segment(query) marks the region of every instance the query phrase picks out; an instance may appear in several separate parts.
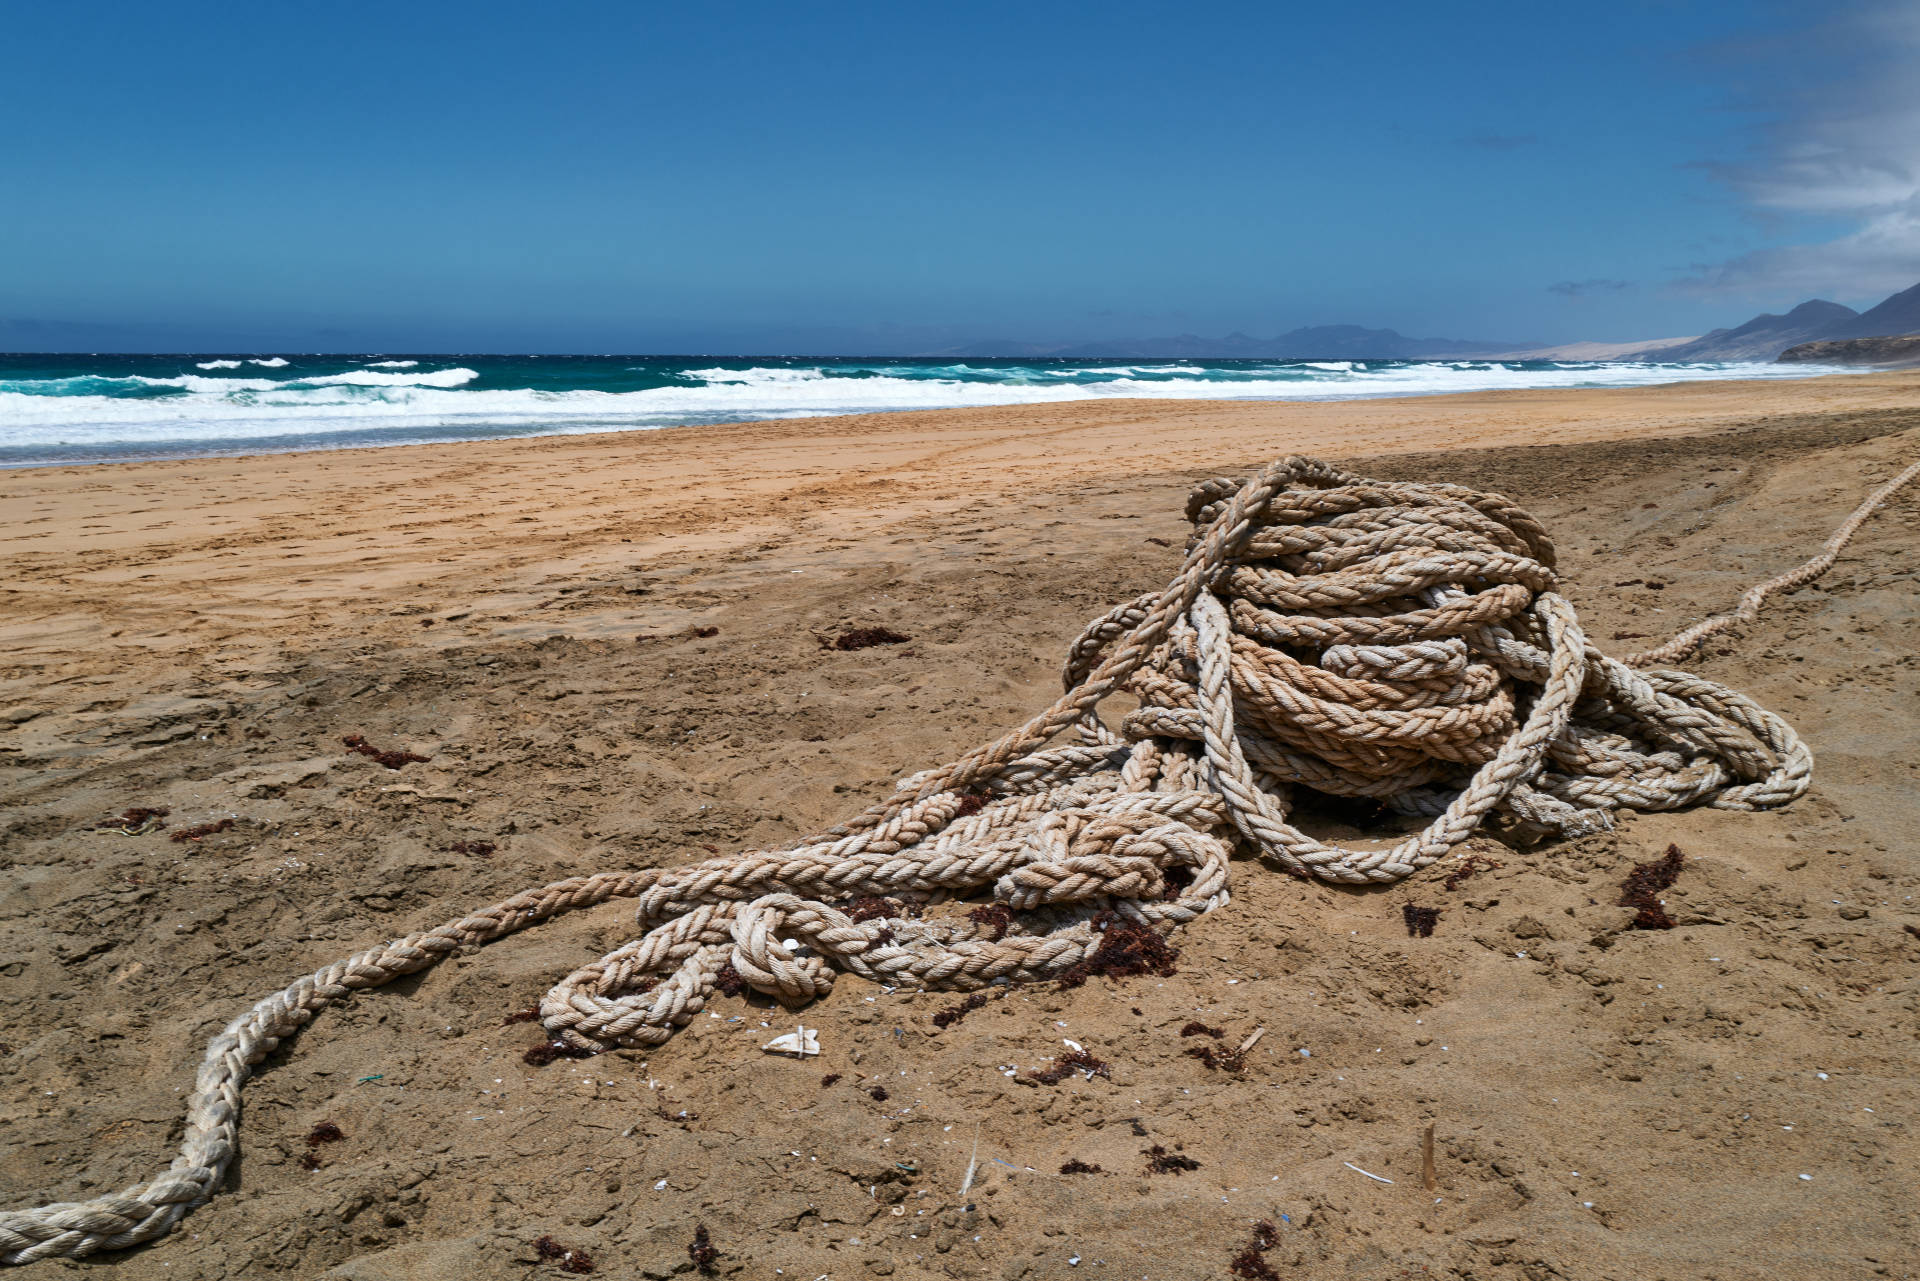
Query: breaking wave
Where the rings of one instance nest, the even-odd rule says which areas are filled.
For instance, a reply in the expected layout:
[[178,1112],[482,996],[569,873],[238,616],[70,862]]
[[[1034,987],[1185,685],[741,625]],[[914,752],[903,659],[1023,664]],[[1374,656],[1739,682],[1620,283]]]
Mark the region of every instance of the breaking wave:
[[0,465],[590,432],[855,413],[1118,398],[1327,400],[1494,390],[1626,386],[1705,379],[1799,377],[1828,369],[1754,364],[1656,365],[1630,362],[1322,361],[713,360],[607,357],[342,358],[338,357],[0,357]]

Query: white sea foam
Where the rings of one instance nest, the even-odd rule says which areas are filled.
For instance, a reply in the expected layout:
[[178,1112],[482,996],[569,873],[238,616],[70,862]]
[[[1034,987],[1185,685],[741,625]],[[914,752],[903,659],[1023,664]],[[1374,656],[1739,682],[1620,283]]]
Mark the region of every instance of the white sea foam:
[[280,357],[261,359],[255,358],[248,360],[251,364],[266,368],[280,368],[288,365],[290,361]]
[[196,367],[204,370],[227,369],[239,368],[243,362],[236,360],[211,360],[198,363]]
[[418,362],[411,360],[389,360],[385,361],[368,362],[367,367],[377,369],[401,369],[417,367]]
[[785,385],[794,383],[826,381],[828,377],[823,369],[813,368],[755,368],[735,370],[720,368],[686,370],[680,376],[689,379],[699,379],[711,384]]
[[[82,392],[152,388],[175,389],[220,401],[234,400],[239,393],[290,393],[289,404],[308,403],[312,389],[338,386],[458,388],[480,377],[478,372],[467,367],[415,373],[387,373],[362,370],[285,380],[251,377],[206,377],[191,375],[156,377],[137,375],[113,376],[93,375],[34,381],[0,381],[0,391],[33,390],[26,398],[68,405],[85,398]],[[128,400],[120,402],[131,405],[180,404],[175,400]],[[219,367],[231,367],[232,363],[206,362]],[[248,398],[246,403],[259,403],[257,396]],[[107,394],[101,399],[119,399]]]
[[459,387],[480,377],[478,372],[467,367],[417,373],[379,373],[368,371],[357,371],[295,380],[299,383],[317,386],[340,385],[369,386],[413,386],[447,388]]
[[123,455],[161,447],[174,451],[215,450],[245,442],[286,447],[568,433],[849,413],[1117,398],[1305,400],[1415,395],[1508,388],[1605,387],[1714,379],[1793,377],[1832,370],[1776,365],[1650,366],[1624,363],[1537,365],[1431,362],[1368,368],[1349,362],[1220,367],[1189,365],[926,367],[875,362],[860,368],[762,367],[688,370],[681,385],[622,392],[588,390],[466,389],[480,375],[472,369],[374,371],[368,368],[286,381],[254,377],[92,377],[0,383],[0,458],[31,458],[35,448]]

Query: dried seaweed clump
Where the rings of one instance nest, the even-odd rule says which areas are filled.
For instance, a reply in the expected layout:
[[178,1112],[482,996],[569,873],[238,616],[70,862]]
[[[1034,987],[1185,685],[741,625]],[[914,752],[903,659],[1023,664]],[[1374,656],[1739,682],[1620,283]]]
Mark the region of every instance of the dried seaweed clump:
[[1175,1144],[1175,1151],[1170,1153],[1164,1146],[1156,1144],[1150,1148],[1143,1150],[1142,1154],[1148,1158],[1147,1167],[1149,1173],[1178,1175],[1183,1172],[1200,1169],[1200,1163],[1189,1157],[1178,1154],[1181,1148],[1180,1144]]
[[932,1022],[937,1028],[944,1030],[960,1022],[970,1013],[984,1006],[990,1000],[987,992],[976,992],[966,998],[959,1004],[932,1016]]
[[960,803],[954,814],[955,819],[967,817],[979,812],[993,798],[987,792],[967,791],[960,794]]
[[1013,918],[1011,909],[1005,903],[995,902],[972,909],[968,913],[969,920],[982,927],[991,931],[990,937],[991,941],[999,941],[1005,937],[1012,923]]
[[1431,937],[1441,913],[1440,909],[1407,904],[1402,907],[1403,918],[1410,937]]
[[844,651],[853,651],[877,646],[907,643],[913,638],[884,627],[848,629],[830,642],[822,639],[822,648]]
[[580,1060],[594,1057],[597,1051],[578,1047],[557,1039],[538,1044],[528,1049],[523,1056],[523,1061],[531,1066],[541,1067],[560,1059]]
[[728,959],[715,974],[715,987],[723,994],[729,997],[738,997],[745,991],[747,986],[743,978],[738,972],[732,961]]
[[1225,1035],[1222,1029],[1209,1026],[1196,1020],[1189,1022],[1182,1027],[1179,1034],[1182,1038],[1200,1035],[1204,1035],[1219,1040]]
[[539,1258],[544,1261],[557,1263],[561,1272],[579,1275],[591,1274],[595,1269],[594,1261],[586,1251],[567,1248],[556,1241],[550,1235],[538,1238],[534,1243],[534,1248]]
[[454,842],[449,848],[449,852],[464,854],[485,858],[496,852],[497,846],[494,842],[485,840],[470,841],[462,839]]
[[1449,890],[1457,890],[1460,884],[1481,872],[1500,869],[1505,865],[1501,862],[1478,854],[1468,854],[1443,881],[1444,887]]
[[164,830],[166,824],[161,821],[171,813],[167,807],[131,807],[118,816],[105,819],[94,825],[95,830],[107,830],[118,831],[128,835],[135,835],[150,831]]
[[1229,1269],[1234,1275],[1249,1281],[1279,1281],[1279,1276],[1263,1256],[1278,1243],[1278,1230],[1272,1222],[1263,1220],[1254,1224],[1254,1235],[1250,1244],[1230,1261]]
[[1637,913],[1628,927],[1638,929],[1672,929],[1676,923],[1668,914],[1659,895],[1674,884],[1684,864],[1684,857],[1677,846],[1671,844],[1660,859],[1636,865],[1624,882],[1619,905],[1637,908]]
[[886,1102],[890,1097],[889,1092],[882,1086],[875,1085],[869,1088],[867,1092],[871,1098],[878,1102]]
[[1145,974],[1169,977],[1174,976],[1179,952],[1168,944],[1165,938],[1144,922],[1122,917],[1111,911],[1103,911],[1094,918],[1093,926],[1102,936],[1094,952],[1061,974],[1059,981],[1063,988],[1078,987],[1095,974],[1104,974],[1115,980]]
[[715,1262],[721,1253],[711,1244],[708,1231],[702,1223],[696,1227],[693,1239],[687,1248],[687,1254],[701,1275],[713,1275]]
[[172,832],[169,837],[174,843],[196,842],[208,836],[232,829],[235,825],[236,820],[230,817],[219,820]]
[[398,770],[407,763],[427,762],[428,757],[403,750],[383,750],[371,745],[361,734],[346,734],[341,741],[352,751],[375,760],[382,766],[391,770]]
[[1095,1174],[1104,1172],[1102,1167],[1097,1164],[1090,1164],[1077,1159],[1072,1159],[1063,1164],[1060,1168],[1061,1175],[1080,1174]]
[[314,1125],[306,1137],[306,1143],[310,1146],[343,1141],[347,1136],[336,1124],[324,1120]]
[[829,1088],[843,1078],[841,1073],[830,1073],[823,1076],[821,1082],[821,1088]]
[[1245,1052],[1239,1049],[1229,1049],[1208,1045],[1198,1045],[1187,1048],[1185,1052],[1188,1056],[1198,1059],[1209,1069],[1237,1073],[1243,1070],[1245,1063]]
[[1029,1080],[1048,1085],[1057,1084],[1076,1071],[1086,1071],[1090,1079],[1095,1076],[1111,1079],[1110,1065],[1083,1050],[1072,1050],[1058,1057],[1047,1068],[1031,1070],[1027,1075]]

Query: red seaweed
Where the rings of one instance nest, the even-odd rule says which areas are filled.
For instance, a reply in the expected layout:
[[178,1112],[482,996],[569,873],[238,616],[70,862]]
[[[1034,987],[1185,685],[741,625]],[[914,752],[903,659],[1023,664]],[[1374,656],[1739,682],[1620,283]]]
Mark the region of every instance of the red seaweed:
[[989,1001],[989,994],[985,992],[976,992],[963,1000],[960,1004],[933,1015],[931,1021],[938,1028],[944,1030],[960,1022],[970,1013],[984,1006]]
[[1062,973],[1058,981],[1063,988],[1078,987],[1095,974],[1104,974],[1114,980],[1146,974],[1168,977],[1174,975],[1179,952],[1168,944],[1163,936],[1143,922],[1123,918],[1111,911],[1103,911],[1095,917],[1092,927],[1102,935],[1093,953]]
[[343,736],[342,742],[353,752],[369,757],[390,770],[398,770],[407,763],[416,763],[428,761],[429,757],[402,750],[382,750],[369,743],[362,735],[356,733]]
[[1234,1275],[1249,1281],[1280,1281],[1279,1276],[1263,1256],[1278,1243],[1278,1228],[1269,1221],[1262,1220],[1255,1224],[1254,1237],[1250,1244],[1230,1262],[1229,1269]]
[[976,924],[991,930],[991,941],[998,941],[1004,938],[1010,928],[1013,918],[1011,909],[1002,903],[995,902],[968,911],[968,918]]
[[1406,904],[1402,910],[1403,919],[1410,937],[1431,937],[1441,913],[1440,909]]
[[992,798],[990,794],[972,791],[960,793],[960,803],[954,815],[955,819],[971,816],[981,810]]
[[1684,863],[1684,856],[1676,845],[1670,844],[1661,859],[1637,864],[1624,881],[1619,905],[1637,908],[1637,912],[1629,927],[1637,929],[1672,929],[1676,923],[1665,910],[1663,901],[1657,896],[1675,883]]
[[196,842],[208,836],[229,830],[235,826],[236,820],[230,817],[170,833],[170,838],[174,843]]
[[843,651],[853,651],[883,645],[909,643],[912,638],[884,627],[872,627],[847,630],[831,641],[821,638],[821,648]]
[[1178,1174],[1201,1168],[1200,1163],[1189,1157],[1177,1153],[1182,1145],[1175,1144],[1176,1152],[1170,1153],[1161,1145],[1156,1144],[1150,1148],[1143,1150],[1142,1155],[1148,1157],[1148,1173]]
[[580,1060],[594,1057],[598,1051],[575,1046],[557,1039],[538,1044],[528,1049],[523,1055],[523,1061],[532,1066],[541,1067],[560,1059]]
[[538,1238],[534,1243],[535,1250],[540,1259],[558,1264],[560,1271],[578,1275],[591,1274],[595,1268],[592,1258],[586,1251],[571,1249],[560,1244],[549,1235]]
[[696,1225],[693,1239],[687,1248],[687,1254],[701,1275],[712,1275],[714,1271],[714,1263],[720,1253],[711,1243],[708,1231],[704,1224]]
[[1478,854],[1469,854],[1443,881],[1444,887],[1449,890],[1457,890],[1461,883],[1484,871],[1500,869],[1505,865],[1501,862]]
[[1083,1050],[1073,1050],[1056,1058],[1048,1068],[1031,1070],[1027,1074],[1028,1079],[1043,1084],[1057,1084],[1076,1071],[1086,1071],[1090,1077],[1111,1078],[1110,1065]]

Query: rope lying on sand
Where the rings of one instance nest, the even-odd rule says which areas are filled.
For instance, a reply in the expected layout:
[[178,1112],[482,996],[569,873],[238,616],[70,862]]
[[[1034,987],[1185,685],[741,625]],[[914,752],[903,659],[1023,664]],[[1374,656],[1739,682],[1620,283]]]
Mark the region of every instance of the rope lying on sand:
[[[699,1013],[726,968],[757,990],[797,1004],[829,990],[837,966],[874,981],[961,990],[1065,975],[1130,931],[1171,929],[1228,902],[1230,841],[1294,874],[1347,883],[1393,882],[1431,864],[1495,815],[1533,834],[1579,835],[1609,828],[1613,810],[1776,808],[1808,788],[1812,756],[1786,721],[1726,687],[1682,671],[1634,669],[1591,648],[1555,582],[1553,548],[1540,524],[1505,498],[1451,485],[1373,482],[1294,456],[1245,481],[1209,480],[1188,501],[1194,533],[1174,581],[1095,620],[1068,651],[1064,696],[1023,726],[947,765],[902,779],[890,797],[821,836],[788,847],[663,870],[611,872],[559,881],[331,964],[258,1003],[211,1040],[195,1085],[180,1153],[165,1173],[116,1195],[0,1214],[0,1262],[79,1256],[154,1240],[215,1194],[237,1149],[241,1090],[253,1068],[328,1005],[541,921],[618,897],[637,898],[641,937],[562,980],[540,1006],[549,1033],[583,1049],[659,1045]],[[1288,821],[1292,788],[1367,798],[1427,824],[1387,850],[1351,850],[1319,842]],[[1919,463],[1865,501],[1815,560],[1748,593],[1735,613],[1699,625],[1638,660],[1667,661],[1755,612],[1768,593],[1817,578],[1868,515],[1917,474]],[[1007,911],[923,918],[906,906],[986,893]],[[1139,700],[1114,733],[1095,714],[1102,700],[1123,690]]]

